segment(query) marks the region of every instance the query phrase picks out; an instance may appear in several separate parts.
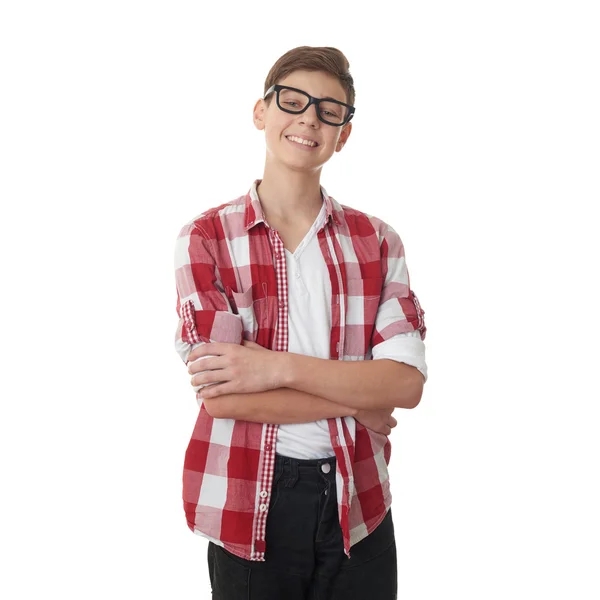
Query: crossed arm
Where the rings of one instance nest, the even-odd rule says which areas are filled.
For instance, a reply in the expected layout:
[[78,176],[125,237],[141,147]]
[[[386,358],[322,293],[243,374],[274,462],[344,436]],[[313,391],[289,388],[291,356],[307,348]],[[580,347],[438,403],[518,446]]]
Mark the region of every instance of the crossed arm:
[[300,423],[341,416],[356,416],[362,412],[396,408],[414,408],[420,400],[423,388],[423,377],[417,369],[409,365],[388,359],[365,361],[333,361],[292,353],[272,352],[254,345],[250,347],[213,343],[197,348],[190,353],[190,360],[215,353],[220,356],[206,358],[189,366],[189,372],[195,374],[191,381],[195,385],[225,381],[221,385],[207,386],[202,393],[205,408],[213,417],[276,423]]
[[[421,340],[425,334],[423,312],[410,288],[402,241],[393,228],[383,223],[379,224],[381,262],[384,284],[372,336],[373,348],[379,348],[379,359],[360,361],[336,361],[283,352],[274,352],[243,340],[243,324],[240,315],[233,313],[217,274],[209,219],[186,223],[178,236],[175,251],[175,261],[179,322],[176,335],[175,346],[182,359],[187,362],[194,386],[206,385],[201,396],[208,411],[214,416],[253,420],[259,415],[262,423],[284,418],[290,422],[306,422],[337,416],[356,416],[392,410],[396,407],[413,409],[420,401],[425,381],[418,368],[385,357],[382,346],[400,335],[419,329]],[[205,357],[199,364],[190,363],[199,357]],[[396,356],[393,346],[387,355]],[[224,340],[220,342],[204,343],[208,340]],[[190,351],[190,346],[204,342]]]
[[216,418],[228,418],[253,422],[283,424],[312,422],[317,420],[347,416],[354,416],[358,415],[358,410],[353,408],[332,402],[324,398],[289,388],[279,388],[262,392],[229,394],[203,400],[207,413]]

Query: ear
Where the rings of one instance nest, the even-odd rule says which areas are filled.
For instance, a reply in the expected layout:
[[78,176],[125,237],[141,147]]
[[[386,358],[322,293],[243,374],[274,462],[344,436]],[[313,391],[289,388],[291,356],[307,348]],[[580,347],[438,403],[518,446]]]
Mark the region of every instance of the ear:
[[343,126],[336,147],[335,151],[337,152],[341,151],[347,140],[351,132],[352,128],[352,121]]
[[253,121],[256,128],[260,130],[263,130],[265,126],[264,123],[264,115],[266,108],[265,101],[261,98],[254,104],[253,115]]

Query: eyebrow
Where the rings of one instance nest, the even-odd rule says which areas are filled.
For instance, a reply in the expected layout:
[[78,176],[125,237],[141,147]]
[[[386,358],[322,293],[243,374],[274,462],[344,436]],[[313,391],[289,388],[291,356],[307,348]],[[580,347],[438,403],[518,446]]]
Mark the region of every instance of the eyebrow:
[[[342,103],[344,102],[336,98],[328,96],[324,96],[322,97],[316,97],[317,99],[322,100],[332,100],[338,102],[342,102]],[[308,92],[304,92],[307,93],[308,95]]]
[[[346,102],[330,96],[318,97],[316,96],[314,97],[320,100],[330,100],[344,104],[346,104]],[[297,88],[294,86],[289,86],[289,84],[282,84],[284,85],[288,85],[288,87],[293,87],[294,89],[298,89],[306,94],[310,95],[307,91],[300,89],[302,88]]]

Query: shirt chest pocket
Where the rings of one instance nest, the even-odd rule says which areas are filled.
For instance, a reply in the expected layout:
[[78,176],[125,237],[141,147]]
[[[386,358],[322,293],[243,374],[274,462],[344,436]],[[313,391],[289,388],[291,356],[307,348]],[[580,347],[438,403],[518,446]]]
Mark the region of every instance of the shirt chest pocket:
[[254,284],[245,291],[237,292],[229,289],[230,295],[234,309],[241,318],[243,326],[243,335],[244,339],[255,342],[257,338],[259,329],[268,327],[269,318],[269,306],[267,292],[267,284],[264,282]]
[[[350,322],[364,324],[372,324],[374,320],[373,310],[377,311],[377,308],[381,299],[382,289],[384,280],[381,276],[371,278],[363,278],[347,279],[348,313],[352,312]],[[347,323],[349,322],[347,317]]]

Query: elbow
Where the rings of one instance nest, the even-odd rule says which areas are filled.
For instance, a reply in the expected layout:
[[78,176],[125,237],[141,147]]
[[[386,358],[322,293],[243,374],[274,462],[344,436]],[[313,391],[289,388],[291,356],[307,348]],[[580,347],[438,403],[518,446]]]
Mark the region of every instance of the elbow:
[[218,419],[240,419],[241,415],[238,406],[233,399],[229,395],[225,394],[225,395],[207,399],[202,398],[207,412],[211,417]]
[[206,411],[211,417],[216,418],[222,418],[220,414],[218,409],[219,405],[218,398],[213,398],[209,399],[203,398],[202,400],[204,407]]
[[414,371],[409,378],[404,380],[403,385],[399,386],[402,392],[400,396],[396,395],[393,402],[393,406],[397,408],[411,409],[416,408],[420,402],[423,392],[424,378],[420,371],[413,367]]
[[422,394],[422,393],[416,396],[415,396],[411,399],[411,403],[408,407],[408,408],[413,409],[417,407],[420,402]]
[[422,397],[424,385],[424,378],[421,372],[415,369],[414,385],[411,386],[411,392],[410,396],[411,400],[409,408],[416,408],[420,402]]

